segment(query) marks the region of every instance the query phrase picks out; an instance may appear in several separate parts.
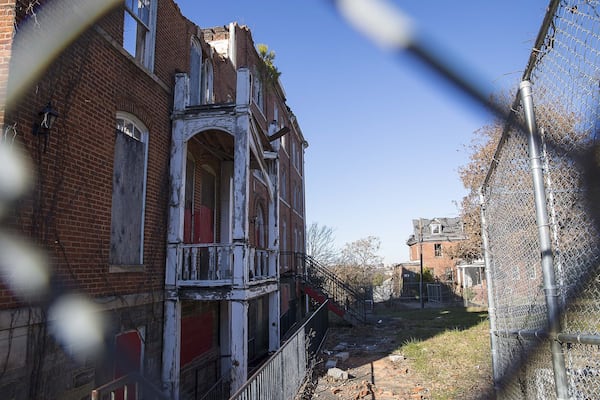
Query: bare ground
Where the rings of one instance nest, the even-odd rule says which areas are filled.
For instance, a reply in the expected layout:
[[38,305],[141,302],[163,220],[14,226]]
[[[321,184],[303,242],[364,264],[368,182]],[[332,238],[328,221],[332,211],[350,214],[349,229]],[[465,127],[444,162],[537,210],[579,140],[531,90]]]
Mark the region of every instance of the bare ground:
[[[379,318],[375,313],[371,324],[353,327],[340,325],[331,327],[319,359],[314,370],[314,379],[308,383],[302,399],[331,400],[358,400],[362,399],[393,400],[423,400],[456,398],[463,400],[488,399],[494,398],[491,389],[491,369],[487,366],[475,366],[479,377],[476,381],[466,382],[460,379],[460,372],[456,371],[456,382],[439,382],[422,376],[415,369],[412,361],[396,350],[403,344],[396,341],[400,329],[407,329],[401,318],[385,317]],[[340,352],[348,352],[347,360],[337,360],[336,368],[348,373],[348,379],[328,376],[327,361]],[[466,387],[460,389],[461,397],[453,397],[433,395],[444,391],[444,387],[453,389],[453,385],[461,385]]]

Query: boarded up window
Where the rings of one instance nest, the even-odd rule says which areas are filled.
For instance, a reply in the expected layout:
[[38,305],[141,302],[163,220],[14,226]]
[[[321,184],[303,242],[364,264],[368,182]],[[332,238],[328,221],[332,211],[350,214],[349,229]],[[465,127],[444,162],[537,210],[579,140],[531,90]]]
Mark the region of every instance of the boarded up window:
[[115,144],[113,180],[111,232],[110,263],[116,265],[133,265],[142,263],[143,235],[143,213],[145,193],[145,170],[146,144],[138,139],[142,136],[140,130],[128,121],[118,120]]

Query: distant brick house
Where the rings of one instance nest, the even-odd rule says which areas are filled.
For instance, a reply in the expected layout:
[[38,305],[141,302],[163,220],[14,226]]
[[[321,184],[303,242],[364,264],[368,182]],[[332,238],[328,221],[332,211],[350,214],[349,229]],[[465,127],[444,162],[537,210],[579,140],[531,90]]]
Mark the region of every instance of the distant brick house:
[[436,279],[444,282],[449,281],[455,281],[456,277],[456,261],[450,257],[451,249],[460,241],[466,239],[461,219],[457,217],[453,218],[413,219],[413,233],[406,242],[409,247],[409,257],[410,261],[405,268],[411,269],[420,268],[421,255],[422,253],[423,267],[430,269]]
[[[278,79],[271,79],[256,51],[249,28],[235,24],[204,30],[185,18],[173,0],[152,0],[133,2],[128,0],[102,13],[43,67],[41,73],[2,109],[3,132],[8,132],[15,151],[21,147],[31,160],[35,179],[31,192],[14,204],[3,220],[2,231],[36,244],[48,255],[54,291],[44,304],[30,303],[8,285],[11,266],[0,268],[0,393],[6,399],[54,398],[79,400],[88,397],[92,389],[132,371],[138,371],[172,398],[191,398],[224,377],[232,391],[242,385],[254,363],[279,347],[282,317],[303,314],[294,278],[282,278],[289,266],[278,257],[282,251],[304,252],[304,151],[307,144]],[[51,24],[68,27],[68,22],[81,17],[77,2],[52,1],[26,2],[10,0],[3,3],[0,69],[2,100],[22,65],[15,64],[29,50],[32,42],[22,40],[19,33],[32,26],[35,40],[43,41]],[[126,367],[112,358],[75,362],[76,349],[62,347],[48,329],[48,313],[62,294],[69,292],[84,294],[108,323],[105,334],[107,355],[111,349],[128,360]],[[59,115],[50,130],[46,125],[47,105]],[[61,15],[67,18],[60,24],[52,19]]]

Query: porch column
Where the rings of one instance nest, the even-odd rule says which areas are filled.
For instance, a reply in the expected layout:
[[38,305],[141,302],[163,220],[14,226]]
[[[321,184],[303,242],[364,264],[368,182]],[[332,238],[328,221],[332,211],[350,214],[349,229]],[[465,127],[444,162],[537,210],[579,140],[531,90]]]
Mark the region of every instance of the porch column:
[[248,316],[249,302],[242,300],[230,302],[231,311],[230,326],[231,374],[231,394],[238,390],[247,380],[248,366]]
[[269,351],[273,352],[279,349],[280,345],[280,290],[268,294],[269,298]]
[[176,298],[166,298],[164,305],[163,351],[162,358],[163,362],[162,371],[163,391],[170,399],[179,400],[180,354],[181,322],[181,302]]
[[234,141],[233,191],[233,234],[232,241],[234,245],[234,285],[241,286],[248,282],[248,254],[247,247],[249,239],[248,228],[249,197],[250,155],[249,146],[250,124],[250,113],[249,109],[250,95],[250,74],[248,69],[242,68],[237,72],[236,119]]
[[268,231],[267,244],[269,251],[269,259],[268,272],[269,276],[274,276],[279,278],[279,266],[280,236],[279,228],[280,224],[279,217],[279,158],[275,158],[267,161],[269,178],[272,189],[273,197],[269,199],[268,206]]
[[[276,276],[279,281],[279,267],[280,261],[279,257],[280,251],[280,241],[279,228],[280,224],[279,217],[279,199],[280,195],[279,182],[279,159],[274,153],[274,158],[267,160],[268,173],[273,195],[269,200],[268,205],[268,229],[269,267],[269,276]],[[269,293],[269,351],[275,351],[279,349],[280,345],[280,309],[281,311],[279,284],[276,292]],[[275,126],[271,124],[270,131],[275,130]]]
[[179,396],[179,382],[180,368],[181,306],[177,294],[178,260],[179,262],[178,244],[182,242],[183,232],[185,165],[186,144],[184,140],[184,122],[177,116],[182,114],[188,102],[188,79],[186,74],[177,74],[176,79],[174,97],[174,117],[172,127],[172,134],[170,162],[170,176],[169,211],[167,230],[167,244],[165,278],[165,293],[162,364],[162,384],[164,392],[171,398],[177,400]]

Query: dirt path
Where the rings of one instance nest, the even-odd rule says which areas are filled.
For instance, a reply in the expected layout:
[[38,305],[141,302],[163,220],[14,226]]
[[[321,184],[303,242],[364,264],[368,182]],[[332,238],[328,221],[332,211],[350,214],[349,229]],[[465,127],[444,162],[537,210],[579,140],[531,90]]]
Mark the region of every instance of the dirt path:
[[[442,393],[446,390],[453,390],[460,387],[460,400],[488,399],[494,397],[491,388],[491,371],[482,370],[478,376],[465,379],[460,369],[450,371],[443,382],[437,382],[433,377],[425,378],[413,369],[413,360],[408,359],[398,350],[402,344],[397,342],[400,332],[413,331],[417,326],[409,324],[407,320],[397,316],[382,317],[373,314],[370,324],[356,327],[337,325],[331,326],[320,359],[315,368],[315,379],[307,388],[303,400],[313,399],[318,400],[432,400],[432,392]],[[436,361],[442,369],[445,364],[443,359]],[[447,362],[448,366],[456,367],[455,363]]]
[[[393,340],[394,332],[401,328],[399,323],[390,318],[372,325],[353,327],[332,327],[324,346],[326,353],[322,354],[323,360],[317,364],[315,372],[318,380],[313,388],[312,393],[305,395],[304,399],[334,400],[359,399],[394,400],[406,399],[411,400],[423,400],[428,399],[429,390],[420,379],[411,369],[410,362],[400,354],[393,354],[394,350],[401,345]],[[348,378],[328,376],[327,360],[337,360],[335,368],[348,373]]]

